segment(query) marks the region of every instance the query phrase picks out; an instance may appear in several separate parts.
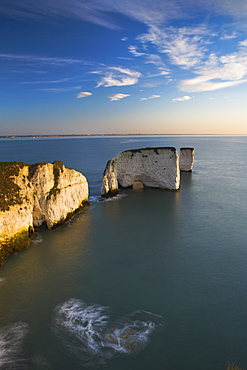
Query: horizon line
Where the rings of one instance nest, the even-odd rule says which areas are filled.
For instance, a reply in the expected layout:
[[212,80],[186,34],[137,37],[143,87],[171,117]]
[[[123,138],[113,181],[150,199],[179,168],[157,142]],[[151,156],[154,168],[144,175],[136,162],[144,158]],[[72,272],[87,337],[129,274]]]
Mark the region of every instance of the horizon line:
[[21,138],[30,138],[61,137],[103,137],[110,136],[114,137],[119,136],[247,136],[247,134],[206,134],[208,133],[200,134],[168,134],[161,133],[157,134],[151,133],[147,134],[141,133],[119,133],[117,134],[113,133],[109,133],[105,134],[101,133],[94,134],[90,133],[91,134],[28,134],[12,135],[14,134],[6,135],[0,135],[0,139]]

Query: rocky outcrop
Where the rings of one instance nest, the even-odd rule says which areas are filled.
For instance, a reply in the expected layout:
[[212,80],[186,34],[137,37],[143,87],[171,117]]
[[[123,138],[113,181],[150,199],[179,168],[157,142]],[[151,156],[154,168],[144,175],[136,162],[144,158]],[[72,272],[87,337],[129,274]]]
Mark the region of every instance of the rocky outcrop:
[[191,172],[193,167],[194,161],[194,148],[187,148],[183,147],[185,148],[180,148],[180,154],[179,163],[180,171],[185,172]]
[[162,147],[158,148],[149,148],[129,150],[123,152],[108,162],[103,175],[103,180],[101,192],[103,196],[111,196],[117,194],[119,186],[125,188],[131,187],[138,182],[142,183],[144,187],[160,188],[170,190],[178,190],[180,185],[180,175],[178,161],[178,155],[176,149],[172,147]]
[[61,225],[71,218],[74,214],[83,208],[88,204],[88,184],[86,178],[80,173],[72,169],[66,168],[60,160],[53,163],[38,163],[31,166],[21,162],[0,162],[0,266],[9,254],[26,248],[30,242],[30,237],[33,233],[35,228],[41,226],[43,223],[47,225],[48,229],[52,229]]

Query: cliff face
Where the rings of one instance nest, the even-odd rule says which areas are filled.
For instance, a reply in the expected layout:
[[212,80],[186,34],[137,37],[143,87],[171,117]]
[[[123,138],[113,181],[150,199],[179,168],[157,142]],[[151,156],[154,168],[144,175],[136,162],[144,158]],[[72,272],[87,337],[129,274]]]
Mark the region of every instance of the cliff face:
[[180,154],[179,163],[180,171],[185,172],[191,172],[193,167],[194,161],[194,148],[180,148]]
[[53,163],[41,163],[30,165],[20,162],[0,162],[0,266],[9,254],[23,249],[29,245],[29,238],[33,233],[35,227],[39,227],[44,222],[50,230],[63,224],[88,203],[88,184],[86,178],[80,173],[72,169],[66,168],[60,160]]
[[178,161],[178,157],[176,149],[172,147],[165,147],[163,148],[148,148],[132,150],[128,150],[123,152],[108,162],[104,171],[102,187],[101,191],[102,195],[115,195],[118,191],[118,184],[125,188],[133,186],[134,182],[139,181],[146,187],[161,188],[171,190],[178,190],[180,185],[180,175]]

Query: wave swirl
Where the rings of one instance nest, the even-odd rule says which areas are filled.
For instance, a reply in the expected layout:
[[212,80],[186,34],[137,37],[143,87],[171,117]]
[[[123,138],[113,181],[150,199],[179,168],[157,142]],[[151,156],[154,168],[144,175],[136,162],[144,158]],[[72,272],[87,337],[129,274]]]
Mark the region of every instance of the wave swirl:
[[110,359],[116,356],[123,355],[135,355],[146,346],[153,331],[159,327],[163,326],[163,317],[142,310],[134,312],[116,321],[111,321],[109,313],[109,308],[98,305],[87,305],[82,301],[75,299],[71,299],[58,306],[54,309],[53,324],[53,331],[62,340],[64,344],[84,365],[96,367],[101,364],[105,364]]

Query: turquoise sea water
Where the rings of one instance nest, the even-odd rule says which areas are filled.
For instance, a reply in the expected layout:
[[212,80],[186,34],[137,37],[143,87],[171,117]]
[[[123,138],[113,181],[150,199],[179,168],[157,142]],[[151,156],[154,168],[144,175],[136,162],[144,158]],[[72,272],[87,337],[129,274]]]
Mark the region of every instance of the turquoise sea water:
[[[229,360],[247,369],[247,256],[246,171],[247,137],[154,136],[146,137],[59,138],[55,139],[14,139],[0,141],[0,161],[22,161],[27,163],[60,160],[67,166],[82,172],[89,180],[91,206],[60,229],[50,231],[44,230],[37,232],[29,248],[24,252],[11,256],[0,270],[0,369],[43,370],[47,369],[58,370],[96,369],[109,370],[224,370]],[[102,173],[107,161],[124,150],[149,146],[174,146],[178,149],[184,146],[195,147],[195,161],[193,173],[182,173],[180,192],[174,192],[147,188],[142,191],[126,190],[113,200],[98,202]]]

